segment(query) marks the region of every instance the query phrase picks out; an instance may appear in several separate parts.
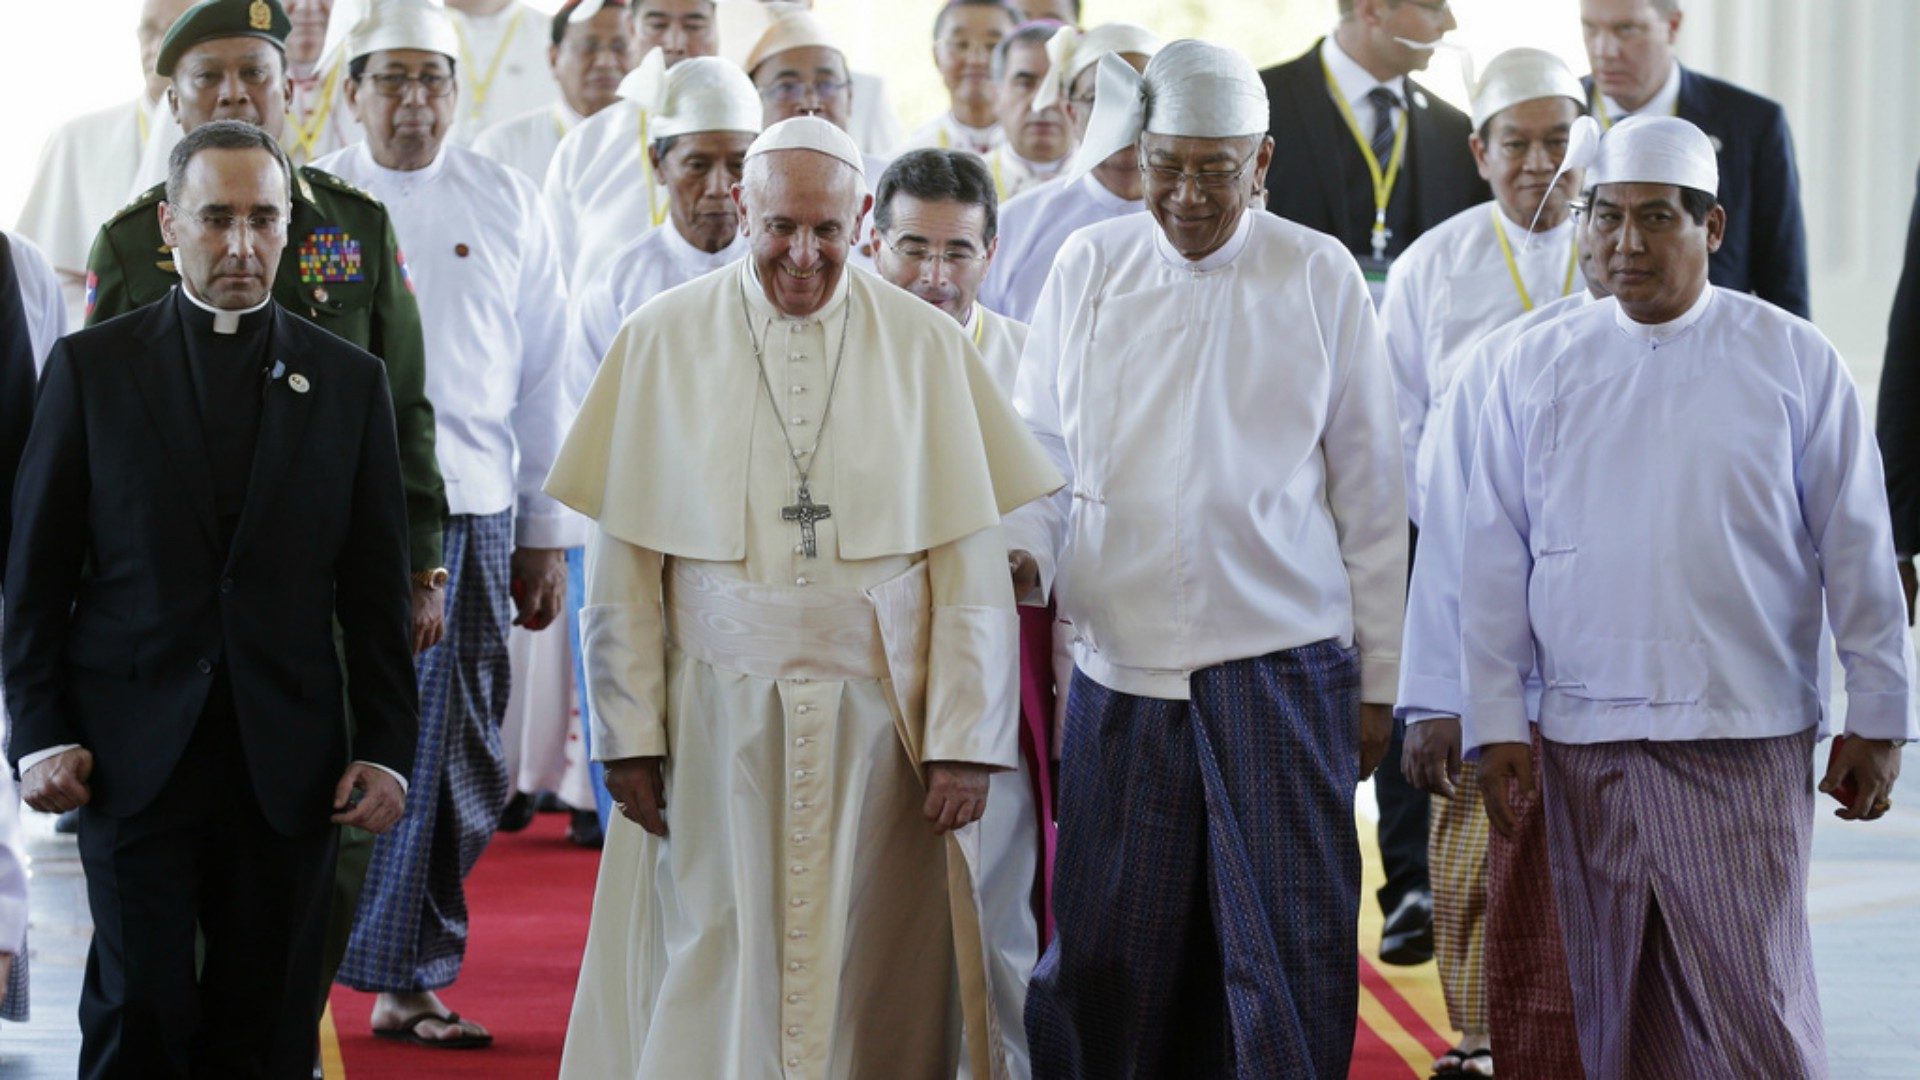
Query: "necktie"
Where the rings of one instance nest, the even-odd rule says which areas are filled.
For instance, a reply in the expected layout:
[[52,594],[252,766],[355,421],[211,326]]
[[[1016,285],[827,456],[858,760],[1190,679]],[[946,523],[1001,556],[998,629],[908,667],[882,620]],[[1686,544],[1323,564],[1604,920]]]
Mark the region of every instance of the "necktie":
[[1370,140],[1372,152],[1384,168],[1391,155],[1395,139],[1395,111],[1400,105],[1400,96],[1386,86],[1377,86],[1368,92],[1367,97],[1374,108],[1375,120],[1373,132]]
[[28,323],[9,240],[0,233],[0,567],[4,562],[10,534],[10,506],[15,474],[31,423],[37,386],[37,377]]

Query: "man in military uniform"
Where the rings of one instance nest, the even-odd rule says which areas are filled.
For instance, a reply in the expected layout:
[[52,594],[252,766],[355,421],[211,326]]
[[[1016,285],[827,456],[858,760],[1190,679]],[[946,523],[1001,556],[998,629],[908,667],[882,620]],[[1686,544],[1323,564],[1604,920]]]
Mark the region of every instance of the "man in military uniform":
[[[435,455],[433,410],[425,395],[425,361],[420,317],[403,255],[384,207],[377,200],[327,172],[304,166],[295,169],[290,232],[273,293],[283,307],[385,360],[391,386],[408,504],[413,595],[413,642],[416,652],[437,643],[443,633],[442,529],[447,505]],[[291,24],[278,0],[203,0],[180,17],[162,43],[155,71],[172,80],[165,97],[184,131],[216,119],[243,119],[280,138],[290,90],[283,47]],[[180,280],[171,252],[161,239],[158,209],[165,185],[155,185],[105,224],[96,238],[88,262],[87,325],[92,325],[158,300]],[[368,834],[344,830],[329,923],[322,994],[344,951],[373,842]]]

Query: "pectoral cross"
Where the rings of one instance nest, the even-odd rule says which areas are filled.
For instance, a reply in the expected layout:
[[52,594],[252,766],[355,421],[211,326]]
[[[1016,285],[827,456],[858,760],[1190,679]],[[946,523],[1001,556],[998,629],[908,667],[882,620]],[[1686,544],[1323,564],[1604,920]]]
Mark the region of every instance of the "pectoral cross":
[[803,482],[798,486],[798,503],[782,508],[781,515],[784,521],[797,522],[801,526],[803,554],[808,558],[817,558],[816,522],[830,518],[832,513],[828,504],[814,504],[807,485]]

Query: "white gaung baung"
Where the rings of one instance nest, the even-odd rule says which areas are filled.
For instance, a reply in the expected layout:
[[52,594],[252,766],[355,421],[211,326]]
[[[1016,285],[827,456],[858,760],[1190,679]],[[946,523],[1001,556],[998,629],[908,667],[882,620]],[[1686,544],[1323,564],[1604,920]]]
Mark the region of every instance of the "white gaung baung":
[[[609,255],[667,218],[668,197],[651,167],[645,149],[662,136],[653,127],[652,115],[678,96],[731,82],[728,62],[713,57],[692,57],[668,67],[663,50],[655,49],[621,82],[618,101],[577,125],[558,143],[543,180],[542,191],[569,283],[586,283]],[[758,94],[752,100],[754,124],[760,123]]]
[[[952,1076],[964,1016],[977,1077],[1000,1076],[998,1025],[988,997],[976,890],[977,826],[938,838],[921,814],[923,765],[943,761],[1013,767],[1016,624],[1000,516],[1060,482],[997,390],[964,332],[939,309],[852,267],[819,312],[791,318],[770,302],[751,258],[654,298],[620,329],[548,481],[549,492],[594,520],[583,627],[596,759],[665,756],[668,837],[658,838],[619,816],[610,827],[560,1075],[569,1079],[723,1075],[755,1067],[790,1077]],[[777,168],[788,154],[826,153],[859,172],[861,151],[838,127],[808,116],[770,127],[749,152],[750,166]]]
[[551,16],[519,0],[513,0],[494,13],[475,16],[450,7],[446,9],[457,35],[456,73],[460,83],[459,107],[449,141],[464,147],[494,124],[541,108],[560,100],[563,95],[549,68],[548,51],[551,44]]
[[91,246],[102,225],[126,204],[134,187],[148,132],[154,124],[174,124],[162,101],[150,102],[141,97],[72,119],[55,130],[46,143],[15,229],[41,246],[58,274],[70,324],[77,327],[84,323],[86,266]]
[[[1143,200],[1124,198],[1111,190],[1091,170],[1075,179],[1039,186],[1004,202],[999,211],[999,250],[979,293],[984,305],[1021,322],[1031,320],[1045,279],[1065,238],[1082,227],[1145,210]],[[1081,33],[1073,27],[1062,28],[1046,43],[1050,60],[1049,77],[1035,97],[1034,109],[1041,110],[1067,97],[1074,82],[1108,53],[1153,56],[1163,43],[1148,30],[1131,24],[1109,23]]]
[[[1390,268],[1380,312],[1395,373],[1411,521],[1423,523],[1417,476],[1432,446],[1425,434],[1429,413],[1444,394],[1458,364],[1482,334],[1541,305],[1583,291],[1571,213],[1548,229],[1529,232],[1545,194],[1520,189],[1511,204],[1497,199],[1464,210],[1420,236]],[[1586,97],[1579,81],[1558,57],[1541,49],[1515,48],[1490,60],[1473,93],[1473,120],[1476,131],[1485,131],[1505,109],[1528,101],[1557,97],[1582,108]],[[1502,150],[1497,132],[1491,132],[1485,152],[1497,163]]]
[[[1244,208],[1221,247],[1190,259],[1149,214],[1084,227],[1066,241],[1043,288],[1018,377],[1015,403],[1068,478],[1068,490],[1009,517],[1009,541],[1033,555],[1075,637],[1073,697],[1063,753],[1054,941],[1033,975],[1026,1011],[1035,1075],[1145,1075],[1180,1053],[1208,1054],[1231,1043],[1243,1075],[1345,1075],[1352,1050],[1358,974],[1352,946],[1360,889],[1353,811],[1360,704],[1393,701],[1408,544],[1391,374],[1366,284],[1353,258],[1337,240],[1254,208],[1248,191],[1232,185],[1207,197]],[[1199,41],[1171,42],[1139,74],[1116,55],[1101,58],[1096,111],[1072,168],[1079,175],[1146,135],[1220,141],[1218,152],[1257,156],[1270,116],[1259,74],[1241,54]],[[1218,970],[1211,987],[1173,987],[1149,971]],[[1208,896],[1235,896],[1230,918],[1214,918]],[[1286,798],[1260,795],[1276,773],[1289,776]]]
[[[1496,375],[1478,426],[1463,542],[1460,618],[1465,650],[1465,745],[1527,743],[1526,674],[1538,669],[1547,837],[1585,1069],[1589,1076],[1626,1076],[1656,1053],[1682,1075],[1825,1075],[1827,1062],[1805,907],[1815,794],[1810,765],[1816,737],[1828,730],[1826,629],[1846,668],[1847,734],[1882,741],[1920,738],[1912,706],[1913,663],[1878,451],[1844,360],[1813,325],[1760,300],[1706,283],[1706,236],[1700,238],[1698,297],[1669,322],[1643,323],[1616,296],[1523,333]],[[1608,130],[1587,173],[1595,233],[1640,226],[1643,200],[1671,190],[1716,193],[1717,155],[1704,132],[1677,117],[1630,117]],[[1624,245],[1596,251],[1612,279],[1629,267],[1675,271]],[[1685,1025],[1635,1024],[1636,1002],[1669,1001]],[[1665,963],[1620,966],[1619,956],[1666,957]]]
[[[580,282],[570,310],[569,347],[571,364],[583,392],[625,320],[656,295],[745,257],[749,244],[737,230],[727,247],[718,252],[704,252],[684,235],[672,217],[669,196],[663,193],[661,227],[650,229],[613,254],[595,274]],[[744,72],[722,60],[684,61],[671,71],[682,73],[657,86],[650,80],[669,76],[656,50],[643,65],[655,74],[636,82],[648,105],[655,140],[664,140],[711,132],[759,135],[762,113],[758,93]]]

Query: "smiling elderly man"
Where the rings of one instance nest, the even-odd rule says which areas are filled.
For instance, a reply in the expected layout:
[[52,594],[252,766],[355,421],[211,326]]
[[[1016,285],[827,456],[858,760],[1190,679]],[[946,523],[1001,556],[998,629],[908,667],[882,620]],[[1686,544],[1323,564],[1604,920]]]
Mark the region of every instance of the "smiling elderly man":
[[1355,785],[1378,764],[1388,745],[1408,556],[1392,380],[1365,281],[1340,241],[1254,208],[1250,176],[1264,175],[1274,150],[1260,77],[1236,51],[1185,40],[1164,47],[1140,74],[1115,54],[1101,58],[1097,109],[1072,171],[1081,173],[1137,142],[1150,212],[1093,225],[1068,239],[1043,290],[1018,377],[1016,402],[1069,479],[1070,490],[1008,519],[1023,600],[1050,585],[1075,637],[1062,769],[1055,893],[1056,938],[1033,975],[1026,1016],[1036,1077],[1215,1074],[1249,1077],[1346,1075],[1356,1014],[1359,857],[1353,814]]
[[[1060,483],[950,316],[846,263],[869,205],[859,148],[845,131],[816,116],[774,124],[751,146],[736,199],[751,257],[656,299],[627,322],[601,368],[547,486],[594,521],[584,625],[596,754],[622,814],[610,827],[561,1075],[581,1078],[728,1075],[740,1060],[786,1064],[785,1076],[953,1075],[961,1031],[995,1032],[974,879],[989,773],[1013,766],[1016,626],[1000,516]],[[971,1040],[974,1076],[1002,1076],[997,1039]]]

